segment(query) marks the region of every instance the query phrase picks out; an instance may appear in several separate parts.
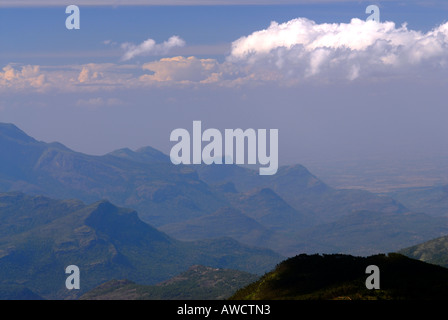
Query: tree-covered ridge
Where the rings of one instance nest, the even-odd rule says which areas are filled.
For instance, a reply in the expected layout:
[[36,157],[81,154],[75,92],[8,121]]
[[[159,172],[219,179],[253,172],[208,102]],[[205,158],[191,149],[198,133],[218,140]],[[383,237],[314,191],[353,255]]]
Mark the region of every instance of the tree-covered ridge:
[[[248,286],[237,291],[230,299],[265,300],[337,300],[341,299],[354,300],[439,300],[448,298],[448,269],[412,259],[396,253],[391,253],[387,255],[382,254],[365,257],[358,257],[340,254],[324,255],[299,255],[288,259],[279,264],[276,268]],[[380,273],[380,289],[367,289],[365,283],[370,274],[366,274],[366,268],[370,265],[375,265],[379,267]]]

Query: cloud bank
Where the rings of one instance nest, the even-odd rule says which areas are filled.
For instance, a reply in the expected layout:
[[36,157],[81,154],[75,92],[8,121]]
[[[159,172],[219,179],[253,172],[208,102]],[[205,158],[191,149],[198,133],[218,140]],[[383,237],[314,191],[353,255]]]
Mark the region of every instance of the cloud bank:
[[[445,79],[448,68],[448,23],[443,24],[426,33],[408,29],[406,25],[398,27],[392,22],[378,22],[353,19],[348,23],[324,23],[320,24],[305,18],[297,18],[284,23],[273,22],[265,29],[256,31],[232,42],[230,54],[221,62],[216,59],[191,56],[168,57],[148,62],[143,65],[116,63],[75,65],[62,67],[6,65],[0,73],[0,89],[27,89],[40,90],[54,88],[65,90],[89,90],[138,88],[155,85],[174,85],[181,84],[229,86],[264,83],[273,83],[277,85],[297,85],[306,81],[331,82],[366,80],[385,81],[389,79]],[[174,47],[184,46],[185,42],[176,35],[159,44],[150,38],[138,45],[126,43],[121,46],[125,51],[121,61],[128,61],[138,56],[164,54]]]
[[143,68],[154,73],[141,79],[163,82],[215,83],[225,85],[266,82],[292,84],[307,81],[353,81],[357,79],[381,78],[385,79],[418,75],[422,77],[430,77],[435,72],[447,70],[448,64],[448,23],[441,25],[426,33],[408,29],[406,24],[398,27],[392,22],[378,22],[353,19],[348,23],[326,23],[320,24],[305,18],[297,18],[281,24],[274,22],[267,28],[242,37],[231,43],[231,51],[225,62],[220,63],[213,59],[200,59],[193,57],[186,57],[167,58],[145,64]]

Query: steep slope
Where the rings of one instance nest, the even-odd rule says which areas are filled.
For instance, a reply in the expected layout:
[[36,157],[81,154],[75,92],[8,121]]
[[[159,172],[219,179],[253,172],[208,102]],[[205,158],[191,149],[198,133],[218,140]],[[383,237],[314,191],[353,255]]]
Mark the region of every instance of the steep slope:
[[[70,202],[14,193],[0,196],[0,219],[3,215],[2,208],[7,208],[5,216],[15,211],[20,219],[8,222],[8,232],[0,235],[0,283],[19,283],[44,298],[73,298],[106,281],[114,279],[128,279],[143,284],[154,284],[169,278],[196,264],[241,270],[253,273],[262,273],[279,261],[280,256],[268,250],[246,247],[229,238],[189,242],[175,240],[140,220],[135,210],[118,208],[107,201],[100,201],[90,205],[81,205],[76,201],[76,211],[69,205],[67,211],[61,210]],[[75,290],[70,291],[65,288],[65,267],[75,264],[81,269],[81,291]],[[44,207],[46,216],[41,217]],[[36,224],[30,223],[35,218]]]
[[168,224],[159,229],[178,239],[185,240],[195,240],[219,237],[231,237],[241,242],[252,245],[259,245],[269,238],[271,233],[268,229],[253,219],[245,215],[238,210],[231,207],[224,207],[209,215],[204,216],[189,220],[185,222],[176,224]]
[[0,300],[44,300],[44,299],[27,288],[21,285],[15,284],[0,284]]
[[399,201],[411,210],[418,212],[423,212],[435,216],[439,216],[448,217],[448,185],[443,186],[425,187],[407,188],[401,189],[388,193],[387,195]]
[[269,226],[272,230],[289,231],[293,230],[295,231],[303,229],[313,224],[314,220],[314,216],[300,212],[292,207],[270,188],[258,188],[247,192],[235,194],[236,193],[226,193],[226,197],[234,207],[240,210],[246,215],[257,221],[263,225]]
[[147,285],[139,285],[127,280],[115,280],[109,281],[97,287],[80,297],[80,300],[157,300],[161,299],[166,300],[219,300],[228,298],[237,290],[257,280],[259,276],[240,271],[227,269],[220,269],[196,265],[191,267],[186,271],[170,279],[156,285],[151,286]]
[[448,236],[444,236],[440,237],[403,249],[398,252],[411,258],[434,264],[442,266],[448,268]]
[[63,214],[67,215],[80,209],[85,206],[80,200],[65,200],[61,201],[42,196],[37,196],[31,197],[19,192],[12,192],[10,193],[0,193],[0,216],[1,220],[0,229],[0,238],[6,237],[25,232],[30,230],[47,224],[58,218]]
[[[281,300],[285,299],[292,300],[333,300],[337,299],[352,300],[375,300],[379,299],[394,300],[446,300],[448,296],[448,269],[412,259],[399,254],[392,253],[388,255],[377,255],[366,257],[358,257],[347,255],[301,255],[290,258],[279,264],[276,268],[245,288],[241,289],[233,295],[230,299],[243,300]],[[365,283],[368,276],[365,269],[370,265],[378,266],[380,273],[380,289],[370,290],[366,288]]]

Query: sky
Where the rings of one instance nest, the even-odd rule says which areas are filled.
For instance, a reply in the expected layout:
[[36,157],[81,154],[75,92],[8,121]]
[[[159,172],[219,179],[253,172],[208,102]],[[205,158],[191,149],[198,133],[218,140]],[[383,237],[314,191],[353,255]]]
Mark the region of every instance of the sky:
[[[149,145],[169,154],[172,144],[169,133],[178,128],[192,129],[193,120],[201,120],[204,128],[279,129],[279,164],[304,163],[353,158],[366,159],[380,155],[383,159],[446,155],[448,148],[448,92],[448,4],[444,1],[226,1],[197,0],[193,1],[76,1],[80,11],[80,29],[66,29],[66,19],[70,16],[56,0],[36,1],[2,1],[0,8],[0,121],[13,123],[35,138],[46,142],[59,141],[75,151],[99,155],[124,147],[135,149]],[[374,4],[380,8],[380,22],[367,21],[366,6]]]

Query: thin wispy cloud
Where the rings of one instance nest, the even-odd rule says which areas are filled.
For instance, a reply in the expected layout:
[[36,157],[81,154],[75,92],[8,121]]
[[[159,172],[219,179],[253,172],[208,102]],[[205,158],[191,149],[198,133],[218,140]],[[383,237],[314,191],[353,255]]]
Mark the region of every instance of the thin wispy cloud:
[[84,99],[79,99],[76,103],[77,106],[80,106],[92,108],[97,108],[105,106],[107,106],[124,105],[125,103],[121,100],[117,98],[110,98],[96,97],[92,97],[94,98]]

